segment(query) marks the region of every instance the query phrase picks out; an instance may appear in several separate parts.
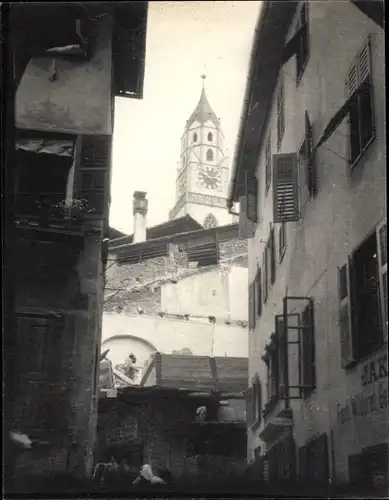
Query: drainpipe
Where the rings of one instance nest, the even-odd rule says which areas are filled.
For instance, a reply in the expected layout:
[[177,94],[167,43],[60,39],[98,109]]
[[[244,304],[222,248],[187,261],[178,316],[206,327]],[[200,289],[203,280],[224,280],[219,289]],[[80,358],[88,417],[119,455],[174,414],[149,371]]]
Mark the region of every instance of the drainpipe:
[[228,209],[232,209],[234,194],[234,187],[237,180],[238,170],[238,164],[240,159],[244,136],[246,119],[248,114],[253,87],[254,74],[257,61],[257,51],[261,28],[264,24],[270,8],[270,2],[263,2],[257,23],[254,32],[253,40],[249,62],[249,66],[243,105],[243,109],[240,120],[238,136],[233,161],[233,175],[230,184],[230,192],[228,196],[227,203]]

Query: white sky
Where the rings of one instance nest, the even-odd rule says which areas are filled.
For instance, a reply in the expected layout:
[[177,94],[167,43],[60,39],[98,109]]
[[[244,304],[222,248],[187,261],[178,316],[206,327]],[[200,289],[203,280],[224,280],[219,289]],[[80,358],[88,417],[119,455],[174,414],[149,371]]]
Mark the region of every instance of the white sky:
[[242,107],[253,34],[261,3],[254,1],[229,1],[177,1],[150,2],[147,31],[146,62],[143,100],[116,98],[113,149],[113,168],[111,192],[110,226],[130,234],[133,228],[132,197],[134,190],[146,190],[149,203],[146,225],[151,226],[167,220],[169,211],[175,203],[175,184],[177,163],[180,157],[180,141],[186,121],[198,102],[202,86],[201,73],[208,75],[205,82],[207,97],[220,120],[225,139],[225,154],[232,160]]

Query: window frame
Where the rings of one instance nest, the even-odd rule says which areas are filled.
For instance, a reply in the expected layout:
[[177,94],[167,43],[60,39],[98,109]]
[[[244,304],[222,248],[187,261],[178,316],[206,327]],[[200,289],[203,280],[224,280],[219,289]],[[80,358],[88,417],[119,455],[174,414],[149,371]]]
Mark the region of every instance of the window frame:
[[[376,135],[375,124],[374,89],[373,90],[371,47],[370,37],[367,37],[351,63],[346,77],[345,86],[348,98],[354,99],[354,103],[349,106],[356,106],[357,110],[357,119],[358,139],[359,143],[358,148],[358,152],[353,158],[353,140],[352,113],[353,107],[348,113],[348,151],[350,168],[353,169],[362,157],[374,140]],[[363,147],[361,142],[363,135],[361,131],[363,122],[360,106],[362,96],[360,91],[363,85],[367,87],[370,100],[371,116],[371,130],[370,137]],[[367,68],[365,77],[361,77],[361,57],[366,50],[366,60]]]
[[[306,68],[309,59],[310,53],[310,44],[309,21],[309,2],[305,0],[298,11],[297,27],[297,31],[301,29],[302,31],[298,41],[299,47],[296,53],[296,86],[298,86],[302,78]],[[302,15],[305,10],[305,22],[302,21]],[[300,55],[303,59],[300,65],[299,60]],[[306,45],[304,48],[304,42]],[[303,54],[301,53],[306,52]]]
[[[279,263],[281,263],[285,255],[287,247],[287,227],[285,222],[281,222],[279,227],[278,236],[279,259]],[[283,234],[283,243],[284,243],[281,247],[281,237]]]
[[280,149],[285,132],[285,95],[284,74],[282,70],[280,70],[278,83],[276,93],[276,98],[277,120],[277,151],[281,150]]
[[271,144],[271,134],[269,134],[269,135],[266,142],[265,153],[265,197],[268,193],[272,182],[272,165]]

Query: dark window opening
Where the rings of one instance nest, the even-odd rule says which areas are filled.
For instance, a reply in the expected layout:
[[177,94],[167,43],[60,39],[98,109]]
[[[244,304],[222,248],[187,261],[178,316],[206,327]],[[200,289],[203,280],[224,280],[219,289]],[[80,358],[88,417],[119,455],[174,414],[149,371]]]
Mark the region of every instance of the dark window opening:
[[285,129],[285,120],[284,97],[284,86],[283,75],[281,72],[278,86],[277,91],[277,149],[279,150],[281,145],[282,139],[284,135]]
[[208,149],[206,155],[206,160],[209,161],[213,161],[214,157],[214,154],[212,150],[210,149]]
[[60,212],[61,208],[65,202],[69,172],[74,158],[68,157],[64,157],[51,154],[38,154],[30,152],[19,151],[17,156],[18,164],[18,170],[16,188],[16,213],[20,215],[31,215],[36,216],[45,214],[55,216],[56,212]]
[[260,317],[262,313],[262,275],[261,268],[259,268],[257,272],[256,279],[256,313],[258,317]]
[[194,133],[192,137],[192,143],[198,142],[197,141],[198,138],[197,133]]
[[213,141],[213,135],[210,131],[208,134],[208,141],[211,142]]
[[299,38],[299,42],[298,49],[296,55],[296,60],[297,82],[301,79],[303,73],[309,56],[309,33],[308,2],[304,2],[300,11],[298,29],[301,29],[301,35]]
[[355,353],[359,359],[369,355],[382,346],[383,338],[383,332],[380,315],[379,269],[378,266],[376,233],[375,233],[365,241],[354,254],[353,279],[355,299],[355,304],[353,308],[353,313],[356,319],[355,324],[356,331],[355,340]]

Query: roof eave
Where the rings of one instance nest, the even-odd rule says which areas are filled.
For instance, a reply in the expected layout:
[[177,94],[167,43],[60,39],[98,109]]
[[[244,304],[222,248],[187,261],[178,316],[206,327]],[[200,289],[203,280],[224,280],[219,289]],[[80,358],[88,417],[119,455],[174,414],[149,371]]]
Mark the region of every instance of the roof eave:
[[[233,171],[227,203],[228,208],[232,208],[233,204],[239,201],[239,197],[244,194],[243,174],[247,171],[254,171],[256,166],[257,153],[261,145],[271,103],[272,96],[277,79],[280,66],[280,59],[286,36],[296,8],[297,2],[290,0],[284,0],[277,2],[264,2],[255,28],[251,53],[249,63],[248,75],[237,141],[232,166]],[[283,36],[274,38],[275,27]],[[254,110],[251,106],[254,100],[260,101]]]

